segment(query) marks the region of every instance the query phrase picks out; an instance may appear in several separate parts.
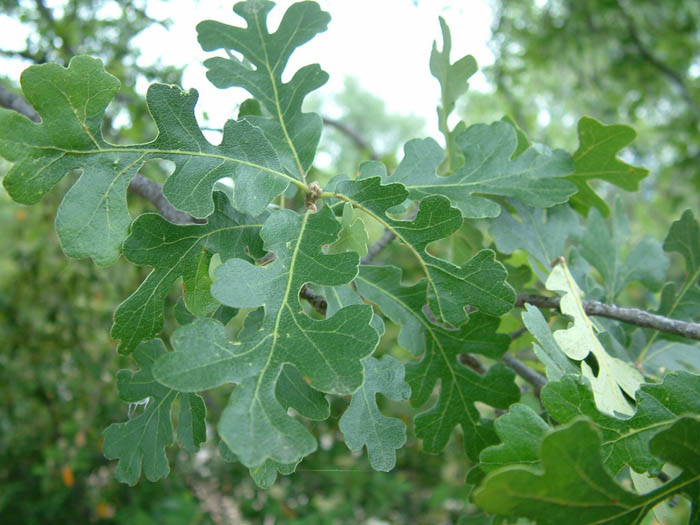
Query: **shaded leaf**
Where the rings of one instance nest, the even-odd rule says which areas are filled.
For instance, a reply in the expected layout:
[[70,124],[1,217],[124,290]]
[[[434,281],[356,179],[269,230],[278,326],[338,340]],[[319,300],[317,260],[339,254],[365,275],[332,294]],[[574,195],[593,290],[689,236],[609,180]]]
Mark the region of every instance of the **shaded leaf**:
[[627,284],[634,281],[641,281],[649,290],[657,291],[663,284],[669,260],[664,256],[660,242],[648,236],[643,237],[623,258],[622,248],[627,242],[630,233],[628,221],[620,197],[615,200],[611,232],[597,210],[591,212],[580,243],[580,253],[600,273],[607,302],[614,302]]
[[328,401],[322,393],[310,387],[298,369],[290,365],[285,365],[280,374],[276,387],[276,396],[283,408],[293,407],[298,413],[307,418],[315,420],[324,420],[328,418],[330,414],[330,406]]
[[525,326],[528,330],[537,340],[541,344],[533,343],[533,349],[537,357],[546,366],[546,375],[549,381],[557,381],[567,374],[580,374],[580,369],[574,361],[570,360],[562,350],[553,336],[550,328],[547,322],[538,308],[529,304],[524,304],[525,310],[522,314],[522,320]]
[[379,359],[368,357],[363,360],[365,379],[361,387],[353,396],[349,406],[339,421],[339,428],[349,449],[357,452],[366,446],[372,469],[388,472],[394,468],[396,461],[395,450],[401,448],[406,441],[406,425],[401,419],[386,417],[380,412],[375,397],[380,393],[395,401],[409,399],[411,390],[409,386],[404,380],[405,369],[402,364],[390,356],[386,355]]
[[390,266],[361,266],[360,273],[355,282],[361,295],[379,306],[390,319],[403,328],[399,338],[408,349],[423,357],[419,363],[407,365],[407,378],[412,394],[411,401],[414,406],[421,406],[427,402],[436,384],[440,380],[440,395],[436,404],[415,419],[416,436],[423,439],[424,448],[430,452],[438,452],[444,448],[455,426],[460,425],[464,432],[465,447],[470,458],[476,459],[479,451],[495,437],[492,429],[481,424],[481,418],[473,403],[480,401],[498,408],[506,408],[518,399],[520,392],[514,381],[514,373],[501,363],[493,365],[485,375],[480,375],[460,363],[457,356],[462,353],[474,353],[497,359],[507,350],[510,340],[506,334],[497,334],[498,319],[479,314],[472,315],[470,322],[455,330],[449,330],[430,322],[423,311],[426,281],[407,287],[400,284],[401,269]]
[[575,191],[575,186],[562,178],[573,171],[571,157],[562,150],[548,151],[531,147],[513,159],[518,143],[517,135],[513,126],[503,120],[488,125],[482,124],[472,125],[456,137],[456,144],[465,159],[465,165],[449,176],[438,176],[437,169],[443,158],[442,148],[431,138],[410,140],[404,147],[405,156],[389,180],[404,184],[412,199],[419,200],[429,196],[443,195],[459,208],[465,218],[497,217],[501,209],[499,204],[480,195],[497,195],[517,198],[525,204],[538,207],[547,207],[566,202]]
[[[117,374],[117,381],[121,399],[133,403],[141,403],[146,399],[146,406],[143,412],[124,423],[111,424],[104,432],[103,453],[107,459],[118,459],[116,474],[118,480],[133,486],[138,482],[142,468],[147,480],[156,481],[168,475],[170,469],[164,448],[173,442],[173,431],[170,414],[172,404],[178,393],[158,383],[152,375],[152,365],[160,357],[166,354],[165,346],[159,338],[138,345],[133,355],[141,368],[137,371],[122,370]],[[178,439],[187,450],[196,451],[206,438],[204,430],[206,411],[202,399],[195,394],[183,394],[181,398],[181,409],[178,427]]]
[[524,205],[515,199],[509,202],[514,208],[520,218],[520,221],[505,210],[501,210],[500,215],[489,223],[489,234],[493,237],[498,250],[509,255],[518,249],[524,250],[536,260],[544,268],[548,269],[553,261],[560,256],[565,256],[565,241],[579,230],[579,222],[577,216],[568,205],[555,206],[544,210]]
[[584,215],[588,214],[591,207],[596,207],[604,216],[608,216],[610,211],[604,200],[596,194],[589,184],[592,179],[603,180],[628,191],[638,191],[640,181],[648,175],[649,171],[644,168],[632,166],[618,159],[617,155],[619,151],[630,144],[636,136],[634,129],[624,125],[605,125],[590,117],[582,117],[578,123],[579,147],[573,156],[574,166],[574,172],[566,178],[573,182],[578,189],[578,193],[571,198],[571,205],[578,211]]
[[659,314],[690,321],[700,319],[700,227],[691,210],[686,210],[680,218],[673,223],[663,244],[663,249],[668,253],[675,252],[680,254],[685,262],[686,280],[678,292],[674,294],[675,286],[667,284],[663,291]]
[[641,363],[644,370],[653,375],[661,376],[667,372],[682,370],[691,372],[696,374],[700,374],[700,343],[693,344],[665,339],[661,339],[656,341],[650,346]]
[[115,313],[111,334],[113,338],[122,340],[118,350],[123,353],[130,352],[140,341],[155,336],[162,329],[164,300],[175,282],[182,275],[185,291],[185,304],[192,313],[199,316],[207,314],[219,307],[219,302],[212,297],[209,290],[208,264],[212,253],[217,253],[225,260],[236,257],[249,259],[251,255],[260,257],[263,253],[259,232],[262,225],[262,218],[252,219],[233,210],[227,197],[221,191],[214,194],[216,209],[204,225],[175,225],[155,214],[142,214],[134,223],[131,232],[124,245],[124,254],[132,263],[155,266],[153,270],[134,293],[121,304]]
[[679,419],[669,428],[658,433],[652,438],[650,447],[653,454],[682,468],[684,472],[670,482],[644,495],[633,494],[622,488],[607,471],[602,462],[600,450],[601,438],[596,428],[588,419],[578,419],[546,435],[542,441],[539,453],[543,468],[523,466],[508,466],[489,473],[473,495],[474,502],[487,512],[499,515],[528,518],[543,524],[639,524],[653,507],[673,495],[692,489],[700,478],[700,447],[697,438],[700,432],[700,421],[694,418],[686,417]]
[[180,444],[189,452],[193,453],[199,450],[200,444],[206,441],[206,407],[203,399],[199,396],[195,394],[185,394],[180,396],[180,410],[178,419],[177,434],[177,438]]
[[663,464],[649,452],[649,440],[657,432],[673,423],[678,416],[688,413],[700,414],[700,377],[683,371],[666,375],[662,384],[643,384],[637,392],[636,400],[637,410],[630,419],[620,419],[603,414],[598,411],[590,389],[574,377],[566,376],[561,381],[548,383],[543,389],[541,395],[542,402],[552,418],[561,423],[567,423],[582,415],[587,416],[598,426],[602,434],[601,450],[604,464],[610,473],[615,475],[627,464],[639,473],[650,471],[657,474]]
[[102,266],[117,260],[131,221],[126,204],[127,185],[145,162],[154,159],[170,160],[175,164],[175,170],[163,186],[164,195],[176,207],[196,217],[205,218],[214,211],[212,187],[221,177],[234,177],[237,190],[233,205],[241,211],[253,215],[259,215],[275,196],[285,190],[291,178],[282,172],[277,155],[260,130],[245,121],[228,121],[225,125],[221,144],[215,147],[205,139],[195,119],[194,108],[198,95],[195,90],[183,91],[175,86],[154,83],[147,92],[148,107],[158,129],[158,137],[146,144],[119,146],[106,143],[101,132],[105,110],[119,87],[118,80],[105,72],[99,60],[84,56],[72,58],[68,68],[52,64],[33,65],[22,74],[24,94],[42,117],[39,125],[12,111],[0,109],[0,155],[14,163],[2,182],[13,199],[26,204],[36,203],[71,169],[81,169],[82,175],[66,194],[57,212],[56,226],[64,251],[71,257],[90,257]]
[[[281,464],[271,460],[268,460],[260,466],[249,469],[251,477],[258,487],[265,489],[269,489],[274,485],[278,473],[284,475],[288,475],[294,472],[299,464]],[[229,449],[222,440],[219,444],[219,450],[222,457],[225,461],[231,462],[235,462],[239,461],[238,457]]]

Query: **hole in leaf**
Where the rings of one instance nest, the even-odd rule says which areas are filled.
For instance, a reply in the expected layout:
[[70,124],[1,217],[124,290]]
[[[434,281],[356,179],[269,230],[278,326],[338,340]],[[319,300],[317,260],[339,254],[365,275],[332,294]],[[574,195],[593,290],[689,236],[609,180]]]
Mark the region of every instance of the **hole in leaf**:
[[587,357],[584,360],[588,365],[591,369],[595,377],[598,377],[599,372],[600,368],[597,359],[593,353],[589,353]]

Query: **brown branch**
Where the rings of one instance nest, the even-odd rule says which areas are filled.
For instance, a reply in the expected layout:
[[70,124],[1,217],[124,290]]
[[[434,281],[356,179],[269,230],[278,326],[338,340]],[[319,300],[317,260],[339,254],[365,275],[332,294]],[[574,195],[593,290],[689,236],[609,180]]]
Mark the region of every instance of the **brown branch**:
[[379,160],[379,157],[369,142],[356,131],[345,123],[339,120],[323,117],[323,124],[333,127],[349,138],[360,150],[368,152],[369,155],[372,160]]
[[174,224],[201,224],[206,223],[206,220],[194,218],[185,212],[183,212],[174,207],[164,196],[161,185],[157,182],[137,173],[128,186],[129,191],[142,197],[153,204],[164,218]]
[[486,373],[486,369],[479,359],[470,354],[460,354],[459,358],[461,363],[467,366],[476,372],[482,375]]
[[319,294],[316,293],[309,288],[305,284],[301,289],[299,294],[300,298],[304,299],[310,303],[319,313],[325,316],[327,308],[327,302],[325,298]]
[[[584,309],[587,315],[606,317],[639,326],[657,330],[691,339],[700,340],[700,323],[687,322],[669,318],[635,308],[626,308],[594,301],[583,301]],[[559,309],[560,297],[547,297],[531,294],[519,294],[515,303],[515,307],[522,307],[526,303],[545,308]]]
[[[164,197],[160,184],[137,173],[129,185],[128,189],[133,193],[139,195],[153,204],[165,219],[176,224],[183,224],[202,223],[207,221],[199,219],[195,219],[188,214],[177,209]],[[40,117],[31,105],[22,97],[12,92],[0,85],[0,106],[13,110],[25,116],[35,122],[40,122]]]

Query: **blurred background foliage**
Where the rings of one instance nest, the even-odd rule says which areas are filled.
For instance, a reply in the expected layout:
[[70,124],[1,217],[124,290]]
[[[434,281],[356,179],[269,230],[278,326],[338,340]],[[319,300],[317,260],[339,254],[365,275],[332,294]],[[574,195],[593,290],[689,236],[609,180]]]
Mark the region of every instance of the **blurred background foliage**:
[[[86,261],[67,260],[62,253],[53,226],[56,207],[68,181],[33,208],[20,207],[0,192],[0,342],[0,523],[107,523],[416,523],[453,523],[466,512],[466,464],[458,436],[441,456],[424,455],[409,428],[409,443],[399,451],[397,468],[390,474],[372,472],[365,457],[353,456],[339,439],[337,423],[345,403],[335,399],[331,418],[314,426],[321,449],[267,492],[256,487],[243,467],[221,461],[211,440],[194,458],[172,448],[172,474],[162,483],[141,482],[133,489],[113,481],[114,465],[101,456],[101,433],[112,422],[124,420],[128,409],[118,398],[115,380],[117,369],[134,365],[126,358],[117,356],[108,334],[114,307],[136,288],[148,270],[121,261],[103,270]],[[470,91],[458,109],[467,123],[495,120],[509,114],[534,140],[555,147],[576,148],[576,122],[581,115],[633,125],[640,134],[627,159],[653,170],[641,193],[626,196],[635,235],[647,230],[659,239],[684,207],[697,208],[700,185],[700,3],[592,0],[583,2],[503,0],[495,2],[492,47],[497,62],[484,69],[491,89],[482,92]],[[73,54],[86,53],[102,57],[107,69],[123,82],[118,105],[113,106],[104,130],[109,140],[124,142],[146,141],[154,134],[143,96],[134,89],[139,79],[178,84],[182,70],[156,63],[143,68],[137,64],[138,51],[129,42],[148,25],[169,23],[146,16],[146,1],[118,0],[121,16],[103,17],[106,0],[68,0],[59,11],[43,3],[0,0],[0,13],[20,20],[32,29],[25,49],[0,52],[36,63],[48,61],[66,64]],[[332,121],[326,126],[320,151],[331,164],[315,175],[322,180],[336,173],[353,173],[361,161],[376,157],[394,168],[403,142],[420,134],[424,124],[417,117],[389,114],[382,101],[364,90],[360,81],[349,77],[342,92],[330,98],[316,97],[309,106],[324,115],[332,106],[334,120],[352,130],[366,143],[360,145]],[[482,240],[482,232],[473,225],[466,225],[458,235],[434,249],[463,261]],[[217,420],[228,393],[224,388],[206,398],[211,421]],[[404,354],[395,343],[396,329],[389,327],[381,351]],[[514,256],[510,259],[514,278],[525,284],[531,276]],[[388,411],[410,420],[410,407],[383,401]],[[146,175],[159,179],[165,174],[157,163],[148,163]],[[134,214],[151,208],[133,195],[129,200]],[[166,339],[176,323],[169,311],[163,335]],[[0,87],[19,93],[10,79],[0,77]],[[401,247],[390,246],[386,258],[402,257]],[[528,338],[521,338],[517,346],[526,347]]]

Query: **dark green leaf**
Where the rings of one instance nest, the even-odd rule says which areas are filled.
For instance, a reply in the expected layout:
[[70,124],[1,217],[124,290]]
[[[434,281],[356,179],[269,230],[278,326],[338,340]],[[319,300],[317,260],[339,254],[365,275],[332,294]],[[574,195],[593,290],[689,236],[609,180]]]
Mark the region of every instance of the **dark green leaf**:
[[259,232],[262,225],[262,218],[252,219],[233,210],[227,197],[221,191],[214,194],[216,209],[205,225],[175,225],[155,214],[145,214],[138,217],[124,246],[125,257],[137,264],[155,266],[153,270],[136,291],[119,306],[115,314],[111,334],[113,338],[122,340],[118,350],[123,353],[129,352],[141,341],[154,336],[161,330],[163,323],[163,307],[165,299],[178,277],[182,276],[185,289],[185,303],[192,313],[200,316],[210,313],[220,305],[209,293],[208,263],[212,253],[219,253],[223,261],[235,257],[250,259],[249,254],[260,257],[263,253]]
[[220,146],[212,146],[202,134],[194,116],[194,108],[198,95],[195,90],[183,91],[175,86],[155,84],[147,92],[148,106],[158,129],[158,136],[150,143],[128,146],[118,146],[107,143],[101,133],[105,109],[119,88],[118,80],[104,71],[101,61],[81,55],[73,59],[68,68],[47,64],[29,67],[22,75],[22,84],[26,95],[43,119],[39,125],[12,111],[0,109],[0,154],[14,163],[2,182],[13,199],[26,204],[36,203],[71,169],[81,169],[83,174],[67,193],[57,213],[56,227],[66,254],[72,257],[90,257],[103,266],[117,259],[131,222],[126,205],[126,191],[130,181],[145,162],[154,159],[170,160],[175,164],[175,170],[163,186],[164,195],[176,207],[196,217],[205,218],[214,211],[212,187],[221,177],[233,177],[236,183],[234,206],[241,211],[253,215],[259,215],[274,197],[285,190],[290,181],[298,182],[282,172],[277,155],[260,130],[245,121],[227,121]]
[[284,364],[294,365],[313,389],[326,393],[347,394],[354,392],[363,382],[362,359],[372,352],[378,341],[377,333],[370,325],[372,310],[368,305],[354,305],[341,309],[328,319],[315,321],[303,313],[298,296],[300,288],[307,283],[335,286],[351,281],[357,273],[358,255],[351,252],[324,256],[320,246],[335,242],[340,227],[328,207],[317,213],[298,214],[289,210],[279,210],[270,215],[261,232],[265,249],[276,254],[276,260],[265,266],[257,266],[241,259],[230,259],[217,269],[212,293],[221,303],[235,307],[265,307],[262,324],[246,328],[239,343],[233,344],[226,341],[223,327],[194,323],[177,330],[184,334],[188,328],[201,326],[206,332],[194,334],[196,339],[159,361],[155,368],[157,380],[180,390],[194,391],[212,388],[227,382],[239,382],[219,423],[219,432],[225,442],[247,467],[258,467],[268,459],[286,464],[295,463],[316,448],[315,439],[301,423],[289,415],[274,393]]
[[651,453],[684,469],[683,473],[670,482],[644,495],[633,494],[619,486],[603,465],[600,448],[602,439],[596,428],[589,420],[579,419],[546,435],[542,441],[539,454],[543,468],[523,466],[508,466],[489,473],[473,495],[474,502],[487,512],[499,515],[528,518],[543,524],[610,524],[618,525],[639,524],[654,506],[675,494],[692,490],[700,478],[700,448],[697,437],[700,433],[700,420],[688,417],[677,419],[671,427],[656,434],[650,444]]
[[640,473],[648,471],[657,472],[663,464],[649,452],[649,440],[655,433],[671,424],[679,416],[687,413],[700,414],[700,377],[686,372],[665,375],[663,384],[645,384],[638,390],[636,398],[637,410],[631,418],[621,419],[602,414],[597,409],[589,387],[574,377],[566,376],[561,381],[548,383],[542,390],[541,399],[551,417],[561,423],[567,423],[579,416],[584,415],[592,419],[602,432],[602,452],[606,468],[615,476],[623,466],[628,465]]
[[494,423],[496,433],[501,440],[500,444],[488,447],[481,451],[479,465],[485,472],[489,472],[501,466],[512,464],[539,464],[538,452],[541,439],[550,426],[529,407],[519,403],[511,406],[508,412],[497,419]]
[[451,171],[459,167],[463,160],[455,145],[453,131],[449,130],[448,118],[454,109],[457,99],[469,89],[468,79],[478,70],[476,60],[470,55],[465,56],[454,63],[450,64],[451,40],[450,30],[444,19],[439,17],[443,43],[442,51],[437,50],[437,41],[433,43],[430,59],[430,72],[439,81],[441,88],[441,105],[437,107],[439,128],[445,137],[447,145],[447,170]]
[[[141,368],[135,372],[123,370],[118,373],[117,380],[121,399],[133,403],[146,402],[144,412],[126,422],[110,425],[104,432],[103,453],[109,459],[119,459],[116,472],[117,480],[135,486],[140,476],[142,468],[147,479],[153,481],[163,478],[170,472],[164,448],[173,442],[173,431],[170,413],[172,404],[178,393],[156,382],[152,374],[152,365],[160,357],[167,353],[161,339],[154,339],[138,346],[134,352],[134,357]],[[178,427],[178,439],[189,451],[196,451],[201,443],[206,439],[205,430],[206,409],[201,398],[194,394],[183,394],[181,398],[181,409]]]
[[403,202],[408,197],[404,185],[395,183],[382,185],[379,176],[339,182],[337,196],[368,214],[390,229],[418,261],[427,281],[425,304],[429,304],[432,312],[438,322],[457,326],[468,318],[464,306],[470,305],[489,315],[502,315],[511,309],[515,299],[513,289],[505,282],[506,274],[504,267],[496,261],[494,252],[483,249],[460,267],[429,254],[426,249],[430,243],[453,234],[462,225],[462,218],[458,210],[450,205],[449,200],[439,195],[428,196],[421,202],[415,219],[408,221],[395,220],[387,215],[387,210]]
[[638,191],[640,181],[649,174],[648,170],[630,165],[618,159],[617,155],[619,151],[630,144],[636,136],[636,132],[629,126],[619,125],[605,125],[589,117],[583,117],[578,121],[579,149],[573,154],[574,164],[574,172],[567,179],[573,182],[578,189],[578,193],[571,198],[571,205],[585,216],[592,207],[596,207],[604,216],[608,216],[610,211],[604,200],[596,194],[589,184],[590,180],[597,179],[606,181],[628,191]]
[[441,385],[440,396],[436,405],[416,418],[416,435],[421,438],[427,451],[438,452],[444,448],[454,427],[461,424],[465,437],[465,446],[470,457],[475,460],[484,443],[488,444],[493,431],[483,427],[473,402],[480,401],[499,408],[505,408],[519,399],[519,388],[515,385],[513,372],[502,364],[493,365],[483,377],[457,361],[460,353],[476,353],[497,359],[507,350],[510,340],[505,334],[496,334],[498,319],[479,314],[472,315],[471,320],[457,330],[448,330],[429,321],[423,310],[426,281],[408,287],[400,284],[401,270],[391,266],[362,266],[356,284],[361,295],[376,304],[396,323],[403,327],[399,340],[415,353],[424,355],[419,363],[407,366],[407,379],[412,391],[412,405],[417,406],[425,405],[439,380]]

